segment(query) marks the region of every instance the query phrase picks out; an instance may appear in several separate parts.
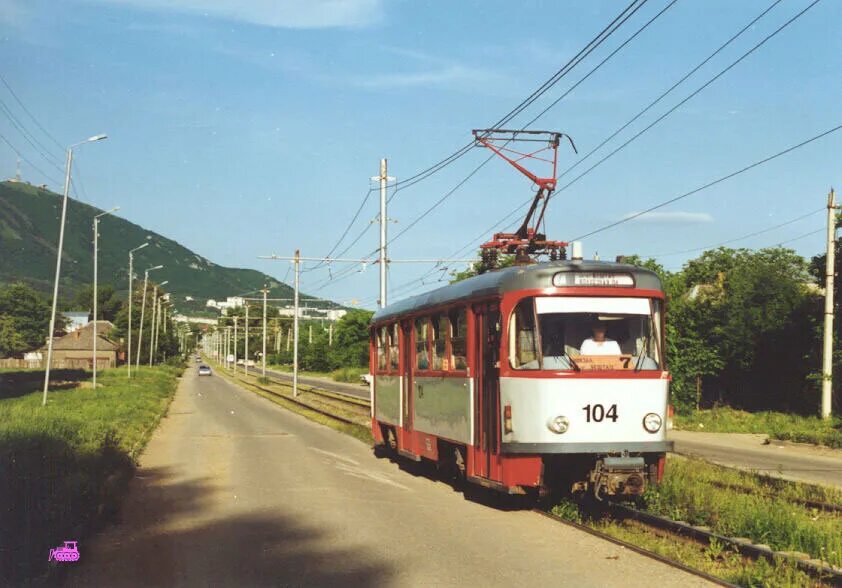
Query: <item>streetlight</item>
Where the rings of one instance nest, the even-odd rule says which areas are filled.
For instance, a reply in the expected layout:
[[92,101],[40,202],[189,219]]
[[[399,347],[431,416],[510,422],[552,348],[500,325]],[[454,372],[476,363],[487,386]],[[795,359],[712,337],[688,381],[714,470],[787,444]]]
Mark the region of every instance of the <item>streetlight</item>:
[[73,154],[73,148],[89,142],[93,142],[106,139],[107,135],[101,134],[90,137],[84,141],[72,145],[67,148],[66,169],[58,246],[51,315],[48,337],[48,345],[43,392],[42,406],[46,405],[53,345],[56,313],[63,244],[65,224]]
[[141,316],[138,339],[138,348],[136,356],[136,370],[139,369],[140,354],[142,345],[143,325],[145,310],[145,304],[149,272],[163,268],[162,264],[157,266],[151,267],[145,270],[144,285],[142,301]]
[[121,207],[117,206],[105,212],[100,213],[94,217],[93,224],[94,247],[93,264],[94,273],[93,290],[93,320],[94,324],[93,347],[93,388],[96,389],[97,385],[97,350],[98,328],[97,322],[98,318],[98,230],[99,218],[117,211]]
[[157,337],[158,331],[156,317],[156,309],[157,311],[157,319],[160,320],[160,301],[157,294],[158,288],[168,284],[168,280],[154,286],[153,288],[152,309],[153,311],[151,323],[150,344],[150,350],[149,367],[152,367],[153,360],[153,356],[157,343]]
[[131,353],[132,331],[132,317],[133,295],[132,285],[133,277],[133,253],[148,246],[149,242],[148,241],[129,251],[129,283],[128,302],[129,306],[128,311],[128,332],[127,355],[127,377],[131,378]]

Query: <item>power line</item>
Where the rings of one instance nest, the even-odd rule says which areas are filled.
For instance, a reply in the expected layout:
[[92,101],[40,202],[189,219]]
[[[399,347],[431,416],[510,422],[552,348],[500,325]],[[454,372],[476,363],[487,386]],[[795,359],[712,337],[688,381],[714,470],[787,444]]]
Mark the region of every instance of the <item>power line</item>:
[[[374,189],[370,187],[364,196],[361,203],[340,237],[328,253],[326,257],[330,257],[336,250],[347,235],[354,224],[357,220]],[[312,271],[324,264],[320,264],[305,271]]]
[[656,258],[714,249],[739,241],[770,232],[797,222],[815,214],[825,211],[823,207],[797,217],[770,227],[734,238],[724,241],[720,243],[706,246],[660,254],[641,254],[641,257],[652,258]]
[[62,169],[57,159],[50,154],[46,152],[43,146],[24,126],[11,111],[2,99],[0,99],[0,110],[8,119],[24,139],[47,163],[61,172]]
[[812,231],[798,236],[788,240],[777,243],[776,246],[781,246],[788,243],[819,233],[827,230],[825,226],[820,228]]
[[740,57],[718,73],[647,126],[572,180],[554,192],[554,196],[565,190],[574,184],[608,159],[623,149],[632,142],[652,128],[729,71],[786,28],[821,0],[814,1],[746,52]]
[[[572,58],[530,95],[495,123],[491,127],[497,127],[505,124],[514,118],[556,84],[586,57],[604,42],[643,6],[649,0],[633,0],[606,27]],[[444,159],[402,181],[396,183],[396,187],[407,188],[431,176],[452,163],[466,154],[473,148],[475,142],[471,141]]]
[[27,108],[21,100],[1,72],[0,75],[0,80],[6,87],[15,100],[21,108],[44,134],[57,146],[59,150],[63,152],[65,150],[65,146],[61,145],[40,123],[37,119]]
[[760,160],[687,192],[651,207],[645,210],[628,216],[620,220],[598,228],[575,238],[570,241],[580,240],[626,223],[648,213],[695,194],[771,161],[807,145],[842,129],[842,123],[830,129]]
[[783,0],[775,0],[772,4],[732,36],[671,86],[624,124],[607,137],[598,145],[559,175],[558,179],[562,178],[590,157],[590,156],[601,148],[643,115],[706,64],[756,23]]
[[[816,0],[809,5],[757,44],[735,61],[701,86],[653,122],[571,181],[554,192],[554,196],[565,190],[643,134],[652,128],[727,72],[806,12],[820,0]],[[775,2],[754,19],[695,68],[688,73],[635,116],[606,139],[596,148],[583,157],[580,161],[560,174],[559,179],[565,175],[594,152],[614,137],[635,120],[647,111],[713,57],[773,8],[779,2]],[[513,216],[531,202],[531,198],[519,205],[494,225],[494,227],[504,222],[508,218]]]
[[23,155],[21,153],[6,137],[0,134],[0,140],[6,143],[15,154],[28,164],[34,169],[52,182],[57,185],[60,183],[56,179],[45,172]]
[[[599,69],[629,43],[633,40],[675,4],[679,0],[673,0],[651,18],[600,62],[551,104],[529,122],[523,128],[527,127],[536,121]],[[390,241],[394,242],[443,203],[494,158],[495,154],[492,154],[473,170],[461,181],[396,235]]]

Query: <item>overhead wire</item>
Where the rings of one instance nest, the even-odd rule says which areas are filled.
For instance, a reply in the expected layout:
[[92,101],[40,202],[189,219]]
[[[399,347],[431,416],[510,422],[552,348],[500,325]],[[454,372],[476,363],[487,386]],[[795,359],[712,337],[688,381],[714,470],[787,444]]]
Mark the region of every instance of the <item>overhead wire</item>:
[[771,155],[747,165],[733,172],[727,174],[689,191],[650,207],[643,211],[635,213],[617,221],[608,224],[571,239],[571,241],[580,240],[629,222],[639,217],[710,188],[736,176],[740,175],[757,167],[781,157],[789,153],[808,145],[842,129],[842,124],[840,124]]
[[[637,133],[619,147],[611,152],[570,182],[554,191],[553,197],[571,186],[615,154],[649,130],[730,70],[772,38],[778,34],[821,0],[816,0],[809,5],[759,42],[739,58],[706,82],[646,127]],[[752,26],[778,4],[780,0],[772,4],[712,53],[698,65],[692,69],[631,119],[602,141],[600,145],[584,156],[575,164],[560,174],[557,179],[565,176],[570,171],[604,145],[641,116],[716,55]],[[498,226],[527,206],[531,202],[531,198],[520,204],[493,226]]]
[[61,183],[55,178],[49,174],[45,172],[21,153],[6,137],[0,134],[0,139],[20,158],[43,176],[45,177],[55,184]]
[[[492,125],[492,128],[506,124],[537,100],[564,77],[580,62],[614,33],[649,0],[633,0],[601,31],[572,58],[531,94]],[[409,177],[396,183],[396,187],[401,187],[405,189],[429,177],[468,153],[474,146],[475,142],[471,141],[444,159]]]
[[[550,105],[523,127],[524,129],[536,121],[577,87],[597,71],[627,45],[672,7],[676,4],[678,0],[673,0],[652,17],[622,43],[617,47]],[[493,153],[476,167],[463,179],[427,209],[412,221],[390,241],[394,241],[410,230],[419,222],[442,204],[495,157]]]

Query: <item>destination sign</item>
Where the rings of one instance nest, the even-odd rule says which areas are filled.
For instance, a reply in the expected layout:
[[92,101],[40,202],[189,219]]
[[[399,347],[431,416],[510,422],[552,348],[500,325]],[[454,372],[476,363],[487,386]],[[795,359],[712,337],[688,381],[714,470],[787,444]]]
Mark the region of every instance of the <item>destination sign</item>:
[[552,282],[554,286],[559,287],[571,286],[596,287],[634,287],[634,280],[632,274],[620,273],[590,272],[559,272],[553,276]]

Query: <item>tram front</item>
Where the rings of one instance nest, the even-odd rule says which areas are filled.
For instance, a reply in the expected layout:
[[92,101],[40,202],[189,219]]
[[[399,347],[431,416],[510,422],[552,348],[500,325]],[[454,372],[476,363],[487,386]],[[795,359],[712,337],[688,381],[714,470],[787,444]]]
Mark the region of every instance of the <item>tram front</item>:
[[575,494],[591,493],[598,498],[641,496],[648,483],[654,483],[662,477],[665,453],[671,449],[666,433],[669,376],[664,363],[664,295],[656,273],[632,266],[600,262],[563,262],[526,272],[518,288],[504,294],[502,308],[505,319],[500,366],[500,392],[501,454],[539,457],[542,462],[541,488],[545,491],[568,489]]

